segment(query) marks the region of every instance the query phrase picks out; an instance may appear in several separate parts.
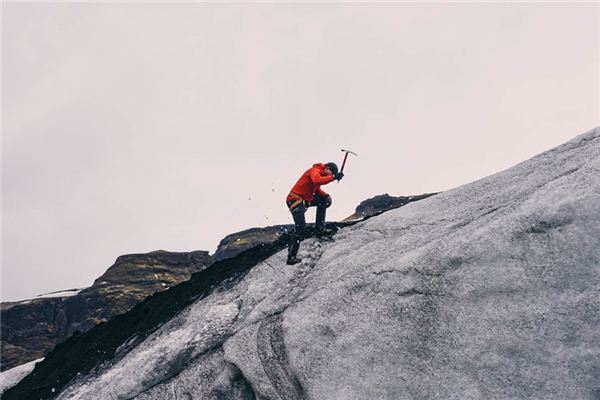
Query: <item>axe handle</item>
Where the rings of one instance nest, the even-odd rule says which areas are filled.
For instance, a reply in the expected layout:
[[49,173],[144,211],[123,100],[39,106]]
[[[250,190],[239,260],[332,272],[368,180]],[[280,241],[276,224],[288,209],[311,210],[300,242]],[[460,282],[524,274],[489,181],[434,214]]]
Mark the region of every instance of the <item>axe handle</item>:
[[343,172],[344,167],[349,153],[347,152],[345,152],[345,156],[343,162],[340,172]]

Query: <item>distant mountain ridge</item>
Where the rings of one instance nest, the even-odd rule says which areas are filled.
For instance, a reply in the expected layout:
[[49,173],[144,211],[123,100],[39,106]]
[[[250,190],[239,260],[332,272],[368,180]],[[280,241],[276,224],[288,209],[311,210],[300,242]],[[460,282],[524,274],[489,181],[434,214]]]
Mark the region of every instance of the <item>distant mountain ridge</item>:
[[207,251],[200,251],[175,253],[160,250],[144,254],[131,254],[118,257],[114,264],[88,288],[81,290],[75,294],[67,292],[62,296],[57,292],[19,302],[7,302],[0,305],[2,324],[0,328],[2,350],[1,355],[1,365],[3,371],[44,356],[48,351],[71,335],[76,331],[85,332],[97,324],[127,311],[151,294],[167,289],[189,279],[192,273],[200,271],[210,265],[211,257]]

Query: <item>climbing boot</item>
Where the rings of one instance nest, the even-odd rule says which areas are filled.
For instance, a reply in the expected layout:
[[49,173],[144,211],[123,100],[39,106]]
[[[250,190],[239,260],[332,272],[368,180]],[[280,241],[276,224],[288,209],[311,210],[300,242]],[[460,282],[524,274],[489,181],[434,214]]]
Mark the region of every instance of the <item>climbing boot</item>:
[[316,229],[315,230],[315,237],[319,239],[321,241],[329,241],[333,239],[332,237],[336,232],[338,230],[323,228],[318,228]]
[[294,265],[301,262],[301,259],[300,259],[295,256],[288,256],[286,264],[289,265]]

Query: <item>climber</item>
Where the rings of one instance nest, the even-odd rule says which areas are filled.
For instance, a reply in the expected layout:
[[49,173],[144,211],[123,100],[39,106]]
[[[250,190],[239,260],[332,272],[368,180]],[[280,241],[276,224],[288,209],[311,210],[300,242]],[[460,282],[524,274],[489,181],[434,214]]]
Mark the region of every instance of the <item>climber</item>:
[[327,184],[335,180],[340,181],[344,176],[343,172],[338,172],[338,167],[334,162],[324,164],[320,163],[315,164],[303,174],[291,190],[286,199],[286,203],[293,217],[295,228],[289,241],[287,264],[292,265],[301,261],[296,257],[300,243],[303,239],[305,226],[306,226],[305,213],[308,207],[317,206],[315,228],[315,235],[318,237],[324,237],[327,233],[324,229],[326,210],[332,203],[331,197],[320,188],[321,185]]

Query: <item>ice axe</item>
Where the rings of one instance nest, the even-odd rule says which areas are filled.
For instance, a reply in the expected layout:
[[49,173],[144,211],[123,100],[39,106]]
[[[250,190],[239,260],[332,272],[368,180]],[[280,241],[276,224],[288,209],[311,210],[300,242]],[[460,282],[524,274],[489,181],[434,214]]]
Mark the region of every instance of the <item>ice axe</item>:
[[342,152],[345,152],[345,154],[343,162],[341,167],[340,172],[343,172],[347,159],[349,154],[354,154],[352,155],[358,156],[357,154],[349,150],[341,149]]

